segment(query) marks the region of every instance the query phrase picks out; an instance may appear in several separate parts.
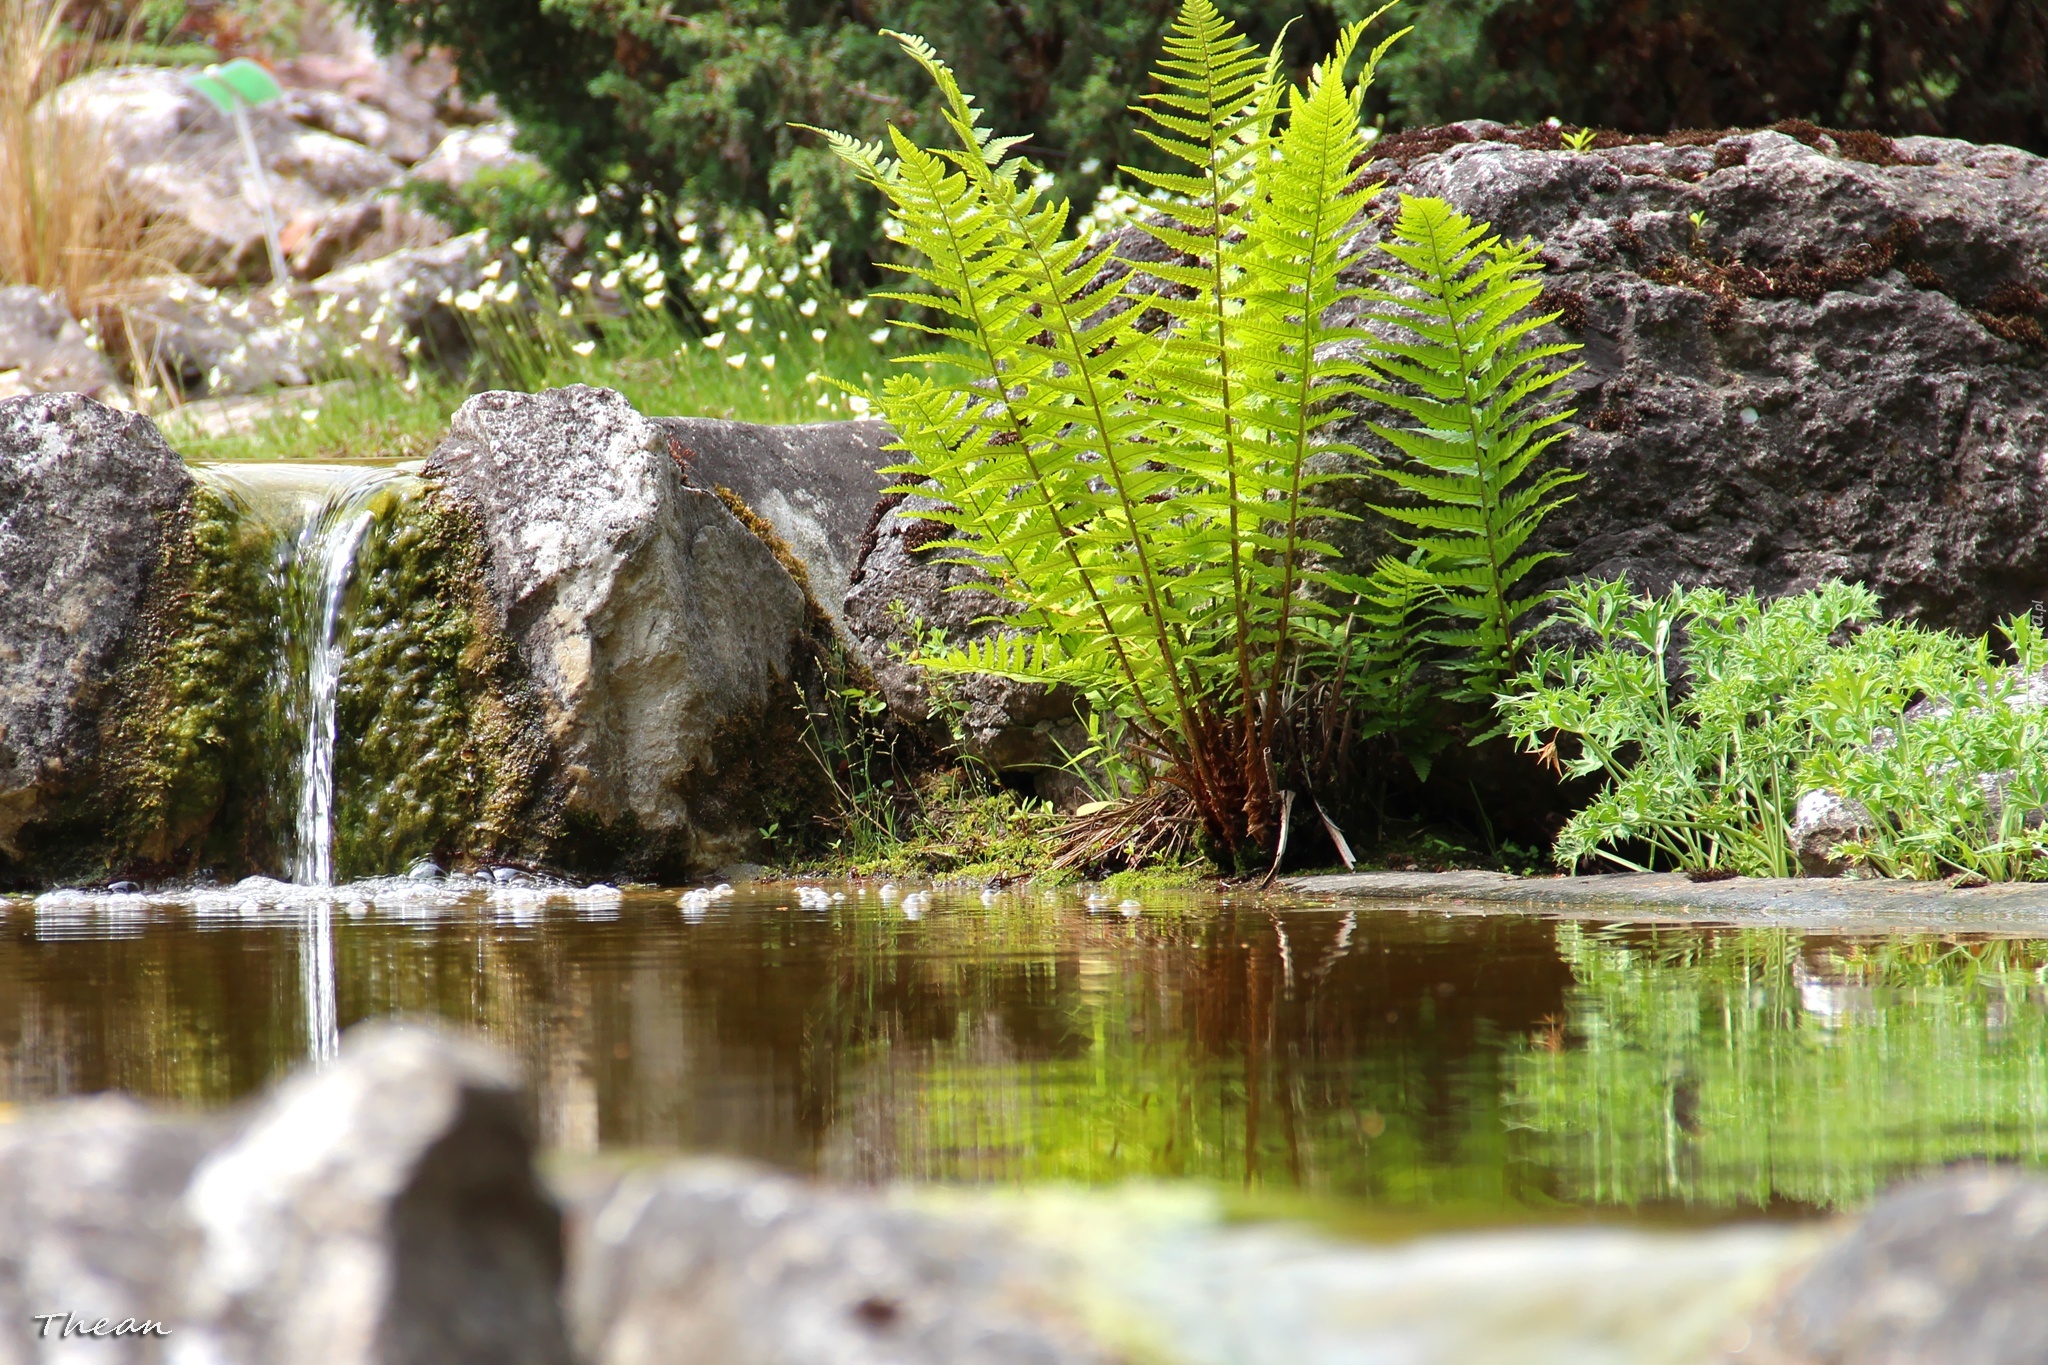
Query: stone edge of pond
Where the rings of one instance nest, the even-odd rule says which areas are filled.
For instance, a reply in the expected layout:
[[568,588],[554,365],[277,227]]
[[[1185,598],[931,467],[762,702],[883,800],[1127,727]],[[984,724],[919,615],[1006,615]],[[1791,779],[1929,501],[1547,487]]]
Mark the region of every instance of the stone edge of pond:
[[1282,878],[1278,885],[1286,891],[1344,901],[1415,901],[1447,913],[1536,912],[1562,917],[1617,922],[1730,924],[1861,931],[1915,929],[1945,932],[2048,933],[2048,884],[2010,883],[1963,890],[1925,882],[1742,878],[1699,884],[1673,873],[1530,877],[1490,871],[1471,870],[1443,872],[1368,872]]

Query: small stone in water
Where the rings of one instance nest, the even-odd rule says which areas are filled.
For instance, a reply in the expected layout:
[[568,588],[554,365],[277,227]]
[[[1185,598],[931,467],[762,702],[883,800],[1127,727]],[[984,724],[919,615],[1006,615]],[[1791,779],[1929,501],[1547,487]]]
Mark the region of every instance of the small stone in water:
[[407,874],[410,879],[418,881],[434,881],[442,879],[445,875],[445,870],[432,860],[423,860],[413,865]]
[[132,894],[140,892],[141,888],[138,884],[132,881],[123,880],[108,883],[107,889],[109,893],[118,894]]
[[506,867],[498,867],[491,870],[491,875],[494,881],[501,885],[508,884],[515,880],[518,875],[517,869]]

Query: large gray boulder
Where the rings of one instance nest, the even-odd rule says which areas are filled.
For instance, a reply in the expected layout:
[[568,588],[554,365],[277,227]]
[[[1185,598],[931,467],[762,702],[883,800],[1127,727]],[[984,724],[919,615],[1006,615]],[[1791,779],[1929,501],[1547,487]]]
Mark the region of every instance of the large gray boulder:
[[[110,156],[109,177],[118,191],[179,229],[180,267],[217,283],[269,276],[257,187],[250,182],[233,123],[188,85],[179,71],[161,68],[118,68],[89,73],[63,85],[49,97],[57,114],[104,129]],[[252,109],[249,115],[279,226],[327,215],[346,202],[394,185],[403,177],[399,162],[366,146],[301,123],[275,104]]]
[[104,355],[59,300],[29,285],[0,288],[0,399],[32,392],[80,392],[115,406],[129,406],[127,398]]
[[184,1291],[181,1357],[235,1365],[317,1361],[327,1365],[568,1365],[570,1355],[558,1294],[563,1268],[561,1216],[535,1176],[527,1095],[511,1062],[478,1043],[403,1024],[374,1024],[350,1031],[339,1066],[288,1081],[233,1141],[214,1153],[194,1173],[181,1204],[197,1242]]
[[1081,782],[1066,768],[1067,755],[1079,755],[1088,742],[1078,700],[1073,691],[980,676],[936,677],[909,660],[937,636],[956,646],[1003,629],[999,619],[1012,609],[1000,599],[976,586],[984,578],[973,565],[952,562],[930,544],[946,532],[945,525],[921,515],[937,504],[919,494],[890,498],[878,506],[846,603],[846,627],[868,660],[893,716],[939,747],[956,744],[978,763],[1031,784],[1041,797],[1069,807],[1084,799]]
[[561,768],[563,808],[589,859],[605,851],[644,875],[668,875],[739,860],[753,850],[770,801],[801,803],[809,772],[793,725],[796,675],[805,661],[807,618],[804,594],[767,547],[741,524],[716,495],[687,485],[663,429],[611,391],[579,386],[536,394],[488,392],[463,404],[427,475],[476,511],[489,557],[488,589],[540,697]]
[[[1893,613],[1975,633],[2048,597],[2048,214],[2048,161],[2016,150],[1934,139],[1832,138],[1803,127],[1578,152],[1556,149],[1556,132],[1473,123],[1388,140],[1370,171],[1389,185],[1362,228],[1367,240],[1386,230],[1397,192],[1440,196],[1509,237],[1534,237],[1548,262],[1546,306],[1565,315],[1555,335],[1583,343],[1584,370],[1571,380],[1579,424],[1554,457],[1586,476],[1540,533],[1538,546],[1564,552],[1548,571],[1558,577],[1622,575],[1653,591],[1679,581],[1780,595],[1835,577],[1868,583]],[[1384,526],[1369,520],[1334,530],[1361,563],[1385,545]],[[1387,486],[1366,480],[1341,492],[1351,506],[1386,499]]]
[[97,750],[97,722],[122,649],[133,636],[168,528],[181,513],[193,488],[191,476],[148,419],[72,394],[47,394],[0,400],[0,871],[25,855],[20,840],[26,825],[50,814],[88,770]]
[[1762,1350],[1759,1357],[1817,1365],[2019,1365],[2048,1359],[2048,1303],[2039,1290],[2048,1279],[2048,1180],[2017,1170],[1961,1170],[1903,1187],[1880,1200],[1860,1225],[1818,1259],[1788,1290],[1772,1326],[1776,1356]]
[[579,1354],[590,1365],[658,1365],[676,1359],[677,1343],[690,1343],[690,1359],[732,1365],[1074,1365],[1112,1359],[1081,1329],[1052,1268],[1004,1233],[969,1218],[946,1219],[894,1208],[872,1195],[829,1191],[734,1164],[697,1162],[632,1175],[579,1208],[568,1298]]
[[883,449],[894,437],[879,421],[850,421],[788,426],[765,426],[705,418],[660,418],[672,450],[694,487],[730,490],[773,527],[776,534],[804,564],[814,598],[835,622],[842,621],[848,592],[876,506],[889,479],[878,471],[902,457]]

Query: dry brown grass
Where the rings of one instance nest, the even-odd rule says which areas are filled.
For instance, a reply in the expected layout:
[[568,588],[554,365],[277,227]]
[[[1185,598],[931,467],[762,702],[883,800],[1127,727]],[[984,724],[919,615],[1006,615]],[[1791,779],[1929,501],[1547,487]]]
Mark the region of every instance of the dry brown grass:
[[108,131],[87,117],[61,115],[44,98],[67,78],[86,68],[118,60],[126,35],[76,35],[64,29],[65,0],[0,0],[0,284],[29,284],[62,296],[75,312],[85,313],[98,298],[141,275],[165,272],[176,255],[175,233],[123,194],[112,171],[113,150]]

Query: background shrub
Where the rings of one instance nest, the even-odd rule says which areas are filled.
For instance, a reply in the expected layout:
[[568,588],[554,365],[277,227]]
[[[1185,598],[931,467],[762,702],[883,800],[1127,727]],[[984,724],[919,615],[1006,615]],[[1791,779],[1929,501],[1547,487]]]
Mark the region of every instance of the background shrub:
[[[963,85],[978,92],[990,124],[1033,137],[1028,155],[1058,176],[1062,190],[1085,203],[1118,163],[1165,169],[1124,112],[1151,86],[1148,69],[1174,5],[1161,0],[668,0],[350,0],[383,43],[443,43],[459,54],[466,92],[493,95],[522,126],[527,144],[573,189],[616,184],[618,217],[626,220],[645,191],[666,200],[790,215],[836,243],[841,268],[852,270],[881,242],[878,203],[820,143],[788,126],[807,123],[877,139],[891,122],[918,140],[938,136],[937,106],[927,81],[880,30],[918,32],[955,59]],[[1389,58],[1366,110],[1396,128],[1481,116],[1526,123],[1547,118],[1630,131],[1765,124],[1793,116],[1831,125],[1946,134],[2048,149],[2048,17],[2038,0],[1436,0],[1390,17],[1419,27]],[[1268,45],[1290,17],[1290,75],[1330,48],[1342,23],[1364,17],[1378,0],[1242,0],[1224,9],[1254,43]]]

